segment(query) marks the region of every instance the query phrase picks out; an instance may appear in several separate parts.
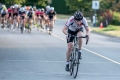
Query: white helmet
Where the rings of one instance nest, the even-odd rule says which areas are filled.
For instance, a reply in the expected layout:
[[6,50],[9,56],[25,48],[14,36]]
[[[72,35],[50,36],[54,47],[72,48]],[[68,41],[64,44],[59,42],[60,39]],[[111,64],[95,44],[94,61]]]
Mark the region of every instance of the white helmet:
[[39,11],[41,11],[40,7],[38,10]]
[[5,5],[2,5],[2,7],[5,7]]
[[13,6],[16,8],[18,8],[18,5],[16,4]]
[[54,7],[51,7],[50,10],[54,10]]
[[11,10],[13,7],[14,6],[10,6]]
[[32,7],[36,9],[36,6],[34,6]]
[[50,6],[46,6],[46,9],[50,9]]
[[32,8],[32,6],[29,7]]
[[23,7],[19,9],[21,10],[19,11],[24,12],[25,10],[25,8]]
[[44,8],[40,9],[43,11],[44,11]]

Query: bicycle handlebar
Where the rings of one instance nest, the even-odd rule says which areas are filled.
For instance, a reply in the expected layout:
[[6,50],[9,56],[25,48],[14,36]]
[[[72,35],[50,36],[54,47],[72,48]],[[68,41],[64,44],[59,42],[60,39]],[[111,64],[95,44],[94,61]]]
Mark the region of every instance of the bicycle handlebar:
[[[77,36],[77,38],[86,38],[86,46],[88,44],[89,38],[88,40],[87,36]],[[71,35],[69,36],[76,37],[76,35],[75,35]]]

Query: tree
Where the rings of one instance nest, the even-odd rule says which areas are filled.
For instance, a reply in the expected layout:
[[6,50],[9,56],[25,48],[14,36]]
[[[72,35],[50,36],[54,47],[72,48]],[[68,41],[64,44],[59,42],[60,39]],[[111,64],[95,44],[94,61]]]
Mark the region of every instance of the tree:
[[46,5],[47,0],[26,0],[26,4],[32,4],[36,6],[37,5],[46,6],[47,4]]
[[69,6],[70,10],[73,11],[85,9],[91,10],[90,9],[89,7],[91,7],[91,0],[64,0],[66,1],[66,5]]
[[15,4],[20,4],[23,5],[21,4],[28,5],[26,4],[33,5],[37,5],[46,6],[46,1],[48,0],[0,0],[0,2],[4,4],[9,6]]

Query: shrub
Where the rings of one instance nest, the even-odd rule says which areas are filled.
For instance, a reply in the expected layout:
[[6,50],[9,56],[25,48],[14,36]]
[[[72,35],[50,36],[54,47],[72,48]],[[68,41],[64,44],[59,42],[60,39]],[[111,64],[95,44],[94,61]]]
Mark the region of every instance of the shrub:
[[116,25],[120,25],[120,13],[116,12],[114,12],[113,15],[112,23],[110,24]]
[[114,25],[120,25],[120,13],[118,12],[114,12],[111,10],[106,10],[106,11],[101,13],[101,16],[99,16],[99,22],[103,22],[103,25],[106,26],[107,26],[106,21],[108,21],[108,25],[111,25],[109,24]]

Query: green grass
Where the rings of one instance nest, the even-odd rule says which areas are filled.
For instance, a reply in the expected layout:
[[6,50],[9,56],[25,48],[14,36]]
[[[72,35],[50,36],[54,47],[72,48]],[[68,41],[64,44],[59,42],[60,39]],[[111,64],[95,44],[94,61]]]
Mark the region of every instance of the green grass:
[[69,15],[61,14],[57,14],[57,19],[67,19],[71,16],[73,15]]
[[108,27],[104,28],[96,28],[92,27],[91,29],[96,32],[97,32],[110,35],[118,37],[120,37],[120,26],[116,26],[110,25]]

